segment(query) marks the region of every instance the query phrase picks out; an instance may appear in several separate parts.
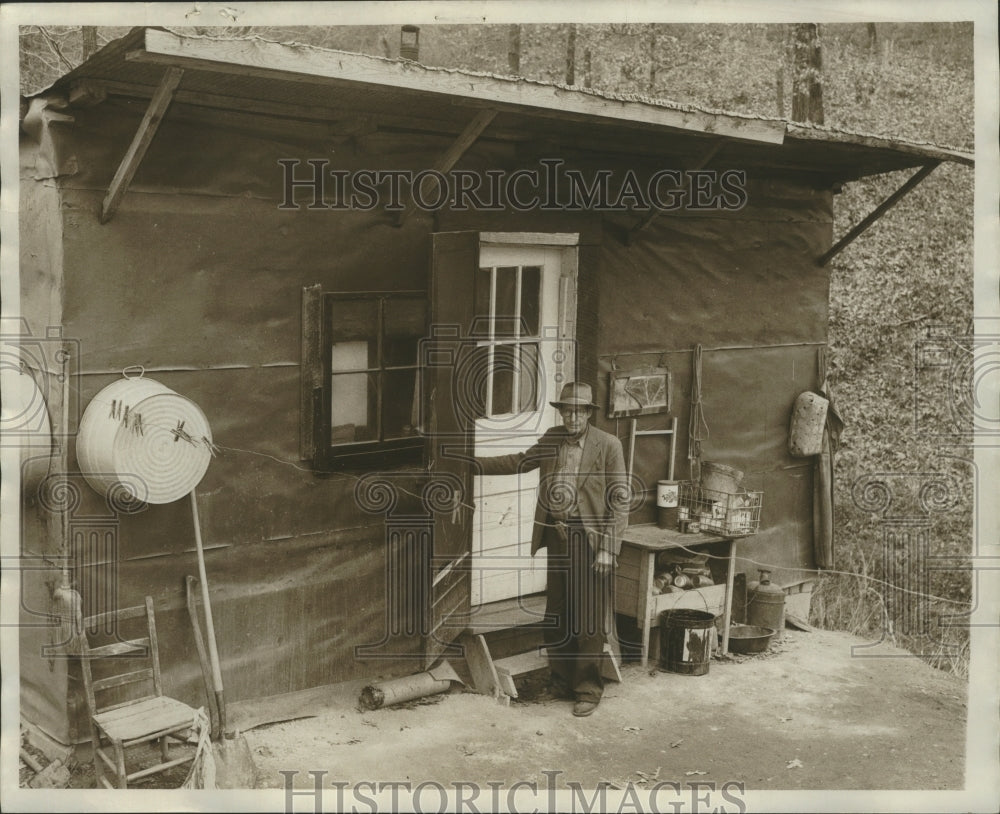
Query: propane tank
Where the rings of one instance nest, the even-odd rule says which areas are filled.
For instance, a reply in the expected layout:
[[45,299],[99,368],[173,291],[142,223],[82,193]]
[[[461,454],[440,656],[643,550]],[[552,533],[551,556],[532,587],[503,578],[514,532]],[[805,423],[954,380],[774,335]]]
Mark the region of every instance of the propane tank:
[[747,618],[747,624],[757,626],[771,628],[776,631],[775,639],[782,639],[784,629],[784,612],[785,594],[782,588],[770,582],[770,570],[759,569],[760,582],[752,582],[748,589]]

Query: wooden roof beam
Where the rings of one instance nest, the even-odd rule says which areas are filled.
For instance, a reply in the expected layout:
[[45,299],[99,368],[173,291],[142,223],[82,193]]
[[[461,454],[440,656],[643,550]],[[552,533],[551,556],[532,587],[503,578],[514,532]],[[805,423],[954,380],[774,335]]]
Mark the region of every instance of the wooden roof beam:
[[830,249],[818,258],[817,262],[820,267],[824,266],[879,219],[934,170],[942,161],[936,160],[926,164],[909,178],[902,186],[846,234]]
[[128,61],[162,64],[205,71],[310,84],[332,84],[369,85],[485,103],[496,109],[517,109],[533,115],[563,117],[574,113],[592,121],[600,119],[628,122],[633,127],[637,122],[684,131],[780,145],[785,137],[785,122],[666,106],[648,101],[614,98],[543,83],[485,75],[476,75],[357,54],[254,40],[217,40],[181,36],[165,30],[145,29],[144,45],[125,54]]
[[[479,136],[493,120],[497,114],[497,110],[484,110],[477,113],[448,149],[435,164],[433,169],[442,174],[448,173]],[[397,214],[395,226],[401,226],[415,206],[412,191],[404,204],[404,208]],[[421,193],[432,178],[424,177],[421,181]]]
[[112,180],[107,194],[103,202],[99,219],[102,224],[107,223],[114,215],[146,152],[152,141],[179,84],[183,75],[183,69],[171,67],[166,70],[156,91],[153,96],[136,133]]
[[[725,144],[726,139],[716,139],[693,165],[685,168],[684,172],[696,171],[702,169],[715,157]],[[652,207],[641,221],[624,233],[624,245],[630,245],[635,236],[649,225],[663,210]]]

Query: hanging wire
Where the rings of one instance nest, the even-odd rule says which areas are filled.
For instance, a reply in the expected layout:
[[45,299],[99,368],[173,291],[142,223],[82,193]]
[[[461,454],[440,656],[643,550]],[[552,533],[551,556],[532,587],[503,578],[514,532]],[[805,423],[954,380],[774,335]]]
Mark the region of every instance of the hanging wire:
[[702,401],[702,348],[701,344],[696,344],[692,356],[691,408],[689,418],[689,439],[688,454],[691,482],[696,483],[700,482],[701,472],[701,460],[702,428],[704,428],[704,437],[709,437],[709,429],[704,416]]
[[[708,437],[708,427],[701,410],[701,346],[697,345],[694,352],[694,378],[692,384],[692,419],[690,425],[690,437],[698,455],[688,458],[700,458],[701,427],[705,428],[705,436]],[[927,599],[963,606],[969,605],[968,601],[955,600],[904,588],[871,576],[832,569],[823,569],[822,574],[838,574],[881,585],[899,592]],[[313,474],[314,470],[292,461],[259,451],[220,444],[204,437],[200,439],[192,439],[192,443],[202,443],[215,455],[221,450],[263,457],[306,473]],[[490,510],[462,501],[456,505],[484,514],[502,518],[508,511]],[[717,555],[702,551],[697,551],[682,544],[675,544],[676,549],[705,556],[711,559],[728,561],[729,557]],[[784,567],[780,564],[768,563],[741,556],[742,561],[764,568],[774,570]],[[341,473],[333,479],[340,481],[359,481],[364,476],[347,473]],[[399,492],[420,499],[422,495],[398,486]],[[177,428],[159,425],[160,429],[170,432]],[[538,523],[547,527],[556,527],[556,524]]]

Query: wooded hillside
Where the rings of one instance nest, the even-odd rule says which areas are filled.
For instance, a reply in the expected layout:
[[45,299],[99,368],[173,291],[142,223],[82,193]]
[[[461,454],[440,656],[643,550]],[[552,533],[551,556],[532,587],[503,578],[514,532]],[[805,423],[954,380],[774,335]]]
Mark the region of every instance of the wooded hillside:
[[[973,540],[971,438],[972,421],[973,171],[944,164],[833,262],[829,383],[846,426],[836,468],[837,574],[823,576],[813,604],[814,622],[877,638],[881,635],[928,657],[931,663],[965,675],[968,638],[959,619],[948,622],[944,617],[968,611],[971,591],[968,571],[931,569],[928,557],[968,557]],[[796,77],[792,26],[782,25],[612,25],[422,26],[418,60],[430,65],[467,68],[670,99],[729,111],[790,117]],[[824,125],[973,150],[973,31],[971,23],[820,25]],[[124,33],[125,29],[92,29],[88,45],[81,29],[28,26],[21,33],[21,92],[35,92],[80,61],[85,51]],[[391,57],[400,56],[400,28],[395,26],[197,29],[213,36],[259,36]],[[835,236],[842,235],[903,183],[910,173],[895,173],[848,185],[835,200]],[[875,482],[893,491],[892,515],[910,517],[927,532],[927,550],[918,555],[910,538],[891,537]],[[961,559],[947,561],[948,568],[961,567]]]

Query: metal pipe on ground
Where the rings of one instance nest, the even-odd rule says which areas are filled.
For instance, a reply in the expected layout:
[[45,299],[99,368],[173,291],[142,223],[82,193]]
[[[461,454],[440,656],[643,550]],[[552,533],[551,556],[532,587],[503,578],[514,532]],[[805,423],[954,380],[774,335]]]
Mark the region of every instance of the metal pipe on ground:
[[445,662],[439,666],[428,671],[368,685],[361,690],[360,704],[367,709],[374,710],[442,693],[449,690],[453,681],[462,682],[449,663]]

